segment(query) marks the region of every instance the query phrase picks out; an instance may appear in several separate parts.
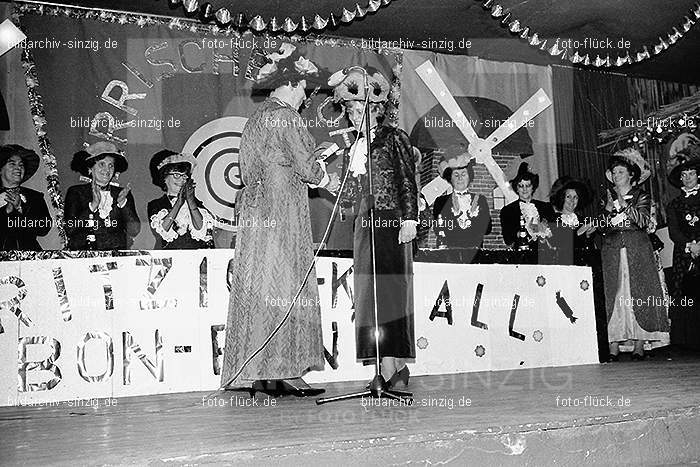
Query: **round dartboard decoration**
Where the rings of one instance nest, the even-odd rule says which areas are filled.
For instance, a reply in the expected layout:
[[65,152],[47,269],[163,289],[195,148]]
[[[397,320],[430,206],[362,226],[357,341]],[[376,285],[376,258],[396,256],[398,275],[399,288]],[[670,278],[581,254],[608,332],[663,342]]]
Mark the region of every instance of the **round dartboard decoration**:
[[247,119],[243,117],[230,116],[220,118],[209,122],[202,126],[191,135],[181,152],[192,154],[198,161],[193,173],[193,178],[196,183],[196,196],[216,218],[218,227],[228,230],[236,230],[233,223],[236,194],[242,187],[239,160],[239,150],[242,131]]

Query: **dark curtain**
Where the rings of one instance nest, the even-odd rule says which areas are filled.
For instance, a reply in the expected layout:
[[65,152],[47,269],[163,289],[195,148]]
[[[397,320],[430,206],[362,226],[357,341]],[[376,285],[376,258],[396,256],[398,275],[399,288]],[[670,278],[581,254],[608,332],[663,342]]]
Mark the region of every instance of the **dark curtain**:
[[599,209],[599,201],[604,193],[603,189],[606,183],[605,173],[608,155],[620,148],[613,146],[597,149],[599,144],[598,133],[603,130],[618,126],[621,118],[628,120],[631,116],[631,101],[627,76],[561,67],[553,67],[554,108],[556,123],[558,171],[560,175],[568,175],[581,178],[588,181],[593,192],[593,201],[582,211],[585,216],[595,215]]

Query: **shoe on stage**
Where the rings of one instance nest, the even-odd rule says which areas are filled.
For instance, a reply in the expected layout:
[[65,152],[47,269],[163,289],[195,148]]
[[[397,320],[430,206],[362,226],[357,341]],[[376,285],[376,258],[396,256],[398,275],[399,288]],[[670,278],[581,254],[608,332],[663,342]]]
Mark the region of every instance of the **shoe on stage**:
[[279,380],[278,382],[285,393],[293,395],[297,397],[313,397],[325,393],[325,389],[321,388],[312,388],[301,378],[294,378],[290,379]]
[[[388,388],[395,388],[400,387],[405,388],[408,386],[410,374],[407,364],[402,369],[394,373],[387,383]],[[399,386],[399,383],[402,383],[402,386]]]

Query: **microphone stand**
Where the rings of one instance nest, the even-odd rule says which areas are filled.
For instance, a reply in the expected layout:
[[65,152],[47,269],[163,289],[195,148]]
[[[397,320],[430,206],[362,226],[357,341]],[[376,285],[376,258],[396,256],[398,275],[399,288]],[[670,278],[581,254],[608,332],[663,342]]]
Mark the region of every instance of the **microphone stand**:
[[373,295],[372,299],[374,318],[375,360],[375,375],[366,390],[337,396],[320,398],[316,400],[316,404],[320,405],[325,403],[367,397],[391,399],[401,401],[409,405],[413,403],[412,393],[408,392],[389,389],[386,381],[382,375],[380,369],[379,337],[380,333],[378,319],[375,244],[375,219],[374,215],[375,199],[372,175],[371,140],[369,97],[369,87],[367,71],[363,68],[357,67],[363,71],[365,93],[363,118],[367,153],[367,161],[368,193],[365,199],[370,218],[370,236],[372,271],[371,275]]

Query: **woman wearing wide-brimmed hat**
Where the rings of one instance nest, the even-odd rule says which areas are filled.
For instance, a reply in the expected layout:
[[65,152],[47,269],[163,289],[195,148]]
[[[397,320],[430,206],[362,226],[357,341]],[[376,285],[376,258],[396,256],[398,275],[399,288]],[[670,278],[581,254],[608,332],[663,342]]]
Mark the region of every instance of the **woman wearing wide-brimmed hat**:
[[697,291],[700,287],[700,186],[698,178],[700,171],[700,145],[694,144],[687,147],[675,155],[677,164],[668,175],[668,182],[681,190],[681,194],[672,200],[667,207],[667,222],[670,237],[674,244],[673,255],[672,280],[669,288],[674,300],[671,310],[671,342],[675,345],[691,348],[696,350],[700,349],[700,295]]
[[[342,106],[350,123],[360,135],[350,148],[345,150],[343,161],[343,173],[350,172],[346,186],[341,196],[344,203],[352,205],[356,215],[353,246],[356,358],[363,360],[376,359],[373,291],[376,277],[376,294],[379,334],[379,351],[381,359],[381,373],[390,386],[408,385],[409,375],[406,359],[415,358],[413,283],[413,255],[412,242],[415,238],[418,220],[418,203],[414,151],[407,134],[403,130],[383,124],[390,88],[388,80],[377,69],[352,67],[336,72],[328,83],[334,87],[334,101]],[[374,249],[376,270],[373,271],[371,240],[371,219],[369,211],[368,167],[370,162],[374,192]],[[368,102],[370,135],[366,135],[366,126],[363,121],[365,94],[365,75],[369,86]],[[367,154],[367,141],[370,137],[370,154]]]
[[70,167],[90,182],[72,186],[68,190],[66,195],[64,220],[66,233],[68,238],[68,250],[111,250],[128,249],[132,240],[140,231],[140,221],[136,212],[134,200],[128,184],[124,189],[112,184],[116,175],[127,171],[128,163],[125,157],[111,142],[97,142],[74,154]]
[[51,230],[52,219],[42,193],[22,186],[21,185],[35,174],[39,166],[39,156],[33,151],[18,145],[11,145],[0,146],[0,250],[4,251],[15,250],[29,250],[38,251],[42,250],[36,238],[44,236]]
[[650,196],[639,186],[651,176],[648,164],[636,149],[630,148],[615,152],[609,161],[606,177],[613,185],[606,190],[604,215],[598,227],[603,233],[602,258],[604,276],[610,359],[614,361],[618,359],[620,342],[630,341],[634,342],[633,359],[640,360],[644,358],[644,341],[663,341],[667,339],[669,328],[664,294],[652,246],[647,230],[652,221]]
[[[298,111],[306,97],[306,87],[325,86],[325,74],[293,45],[286,43],[275,53],[270,55],[270,62],[261,68],[254,89],[256,95],[270,94],[247,120],[241,139],[239,156],[241,177],[244,187],[237,203],[240,208],[231,289],[222,375],[222,386],[305,396],[317,395],[324,390],[309,387],[301,377],[309,370],[322,370],[324,363],[321,318],[315,270],[304,283],[304,277],[314,255],[308,199],[308,184],[337,190],[337,176],[330,182],[323,163],[318,161],[314,153],[315,143]],[[265,342],[282,320],[302,284],[304,285],[288,319],[271,341]],[[246,366],[246,362],[256,351],[263,348]]]
[[190,177],[196,161],[192,155],[178,153],[165,149],[154,154],[150,162],[149,167],[153,183],[164,191],[164,195],[149,202],[147,208],[151,228],[156,240],[155,249],[199,249],[214,248],[212,231],[214,224],[213,217],[195,197],[195,183]]
[[462,146],[456,145],[447,148],[439,165],[439,169],[443,178],[449,182],[453,189],[451,193],[437,197],[433,206],[434,227],[440,247],[465,249],[461,260],[468,263],[472,261],[482,247],[484,236],[491,232],[492,225],[488,203],[485,196],[474,193],[469,190],[469,186],[474,179],[474,171],[475,159],[470,156]]

